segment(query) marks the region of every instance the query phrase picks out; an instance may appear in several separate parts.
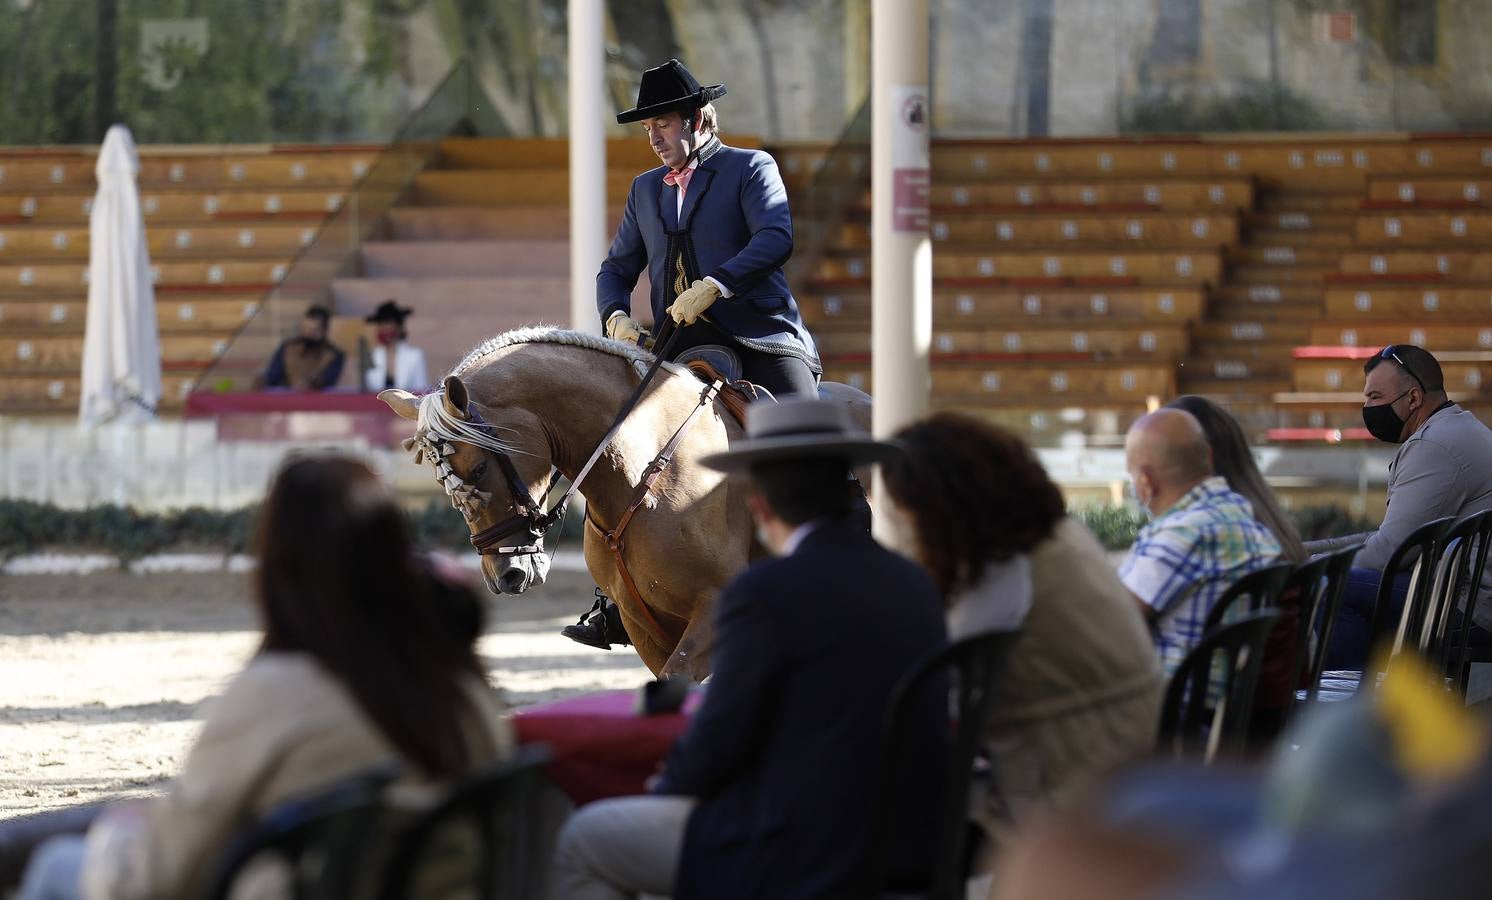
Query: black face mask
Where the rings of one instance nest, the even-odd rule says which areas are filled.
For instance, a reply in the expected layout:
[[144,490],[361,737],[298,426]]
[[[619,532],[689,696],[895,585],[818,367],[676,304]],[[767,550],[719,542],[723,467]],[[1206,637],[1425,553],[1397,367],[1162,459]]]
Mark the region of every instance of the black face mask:
[[1362,416],[1366,428],[1373,437],[1384,442],[1397,444],[1402,442],[1401,437],[1405,424],[1405,419],[1401,418],[1392,408],[1394,403],[1408,394],[1410,390],[1406,391],[1393,400],[1383,404],[1363,407]]

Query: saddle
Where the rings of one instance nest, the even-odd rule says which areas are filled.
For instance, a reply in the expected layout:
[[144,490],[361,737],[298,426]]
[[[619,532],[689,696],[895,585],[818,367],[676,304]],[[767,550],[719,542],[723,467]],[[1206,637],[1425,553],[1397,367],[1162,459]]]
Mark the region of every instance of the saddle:
[[722,404],[738,423],[744,427],[747,406],[762,399],[776,401],[769,391],[742,378],[742,366],[736,353],[728,347],[721,345],[703,345],[686,350],[674,361],[686,368],[704,383],[721,382],[723,386],[718,396]]

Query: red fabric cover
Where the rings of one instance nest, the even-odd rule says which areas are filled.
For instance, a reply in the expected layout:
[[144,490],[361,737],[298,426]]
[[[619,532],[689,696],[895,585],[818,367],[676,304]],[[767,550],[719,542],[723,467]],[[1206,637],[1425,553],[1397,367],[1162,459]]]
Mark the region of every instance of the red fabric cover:
[[645,793],[644,782],[654,773],[679,735],[683,732],[701,696],[697,691],[690,696],[684,712],[644,717],[635,712],[638,694],[634,691],[607,691],[530,707],[517,711],[514,717],[519,743],[544,743],[553,751],[553,759],[546,771],[552,781],[578,805],[605,798]]

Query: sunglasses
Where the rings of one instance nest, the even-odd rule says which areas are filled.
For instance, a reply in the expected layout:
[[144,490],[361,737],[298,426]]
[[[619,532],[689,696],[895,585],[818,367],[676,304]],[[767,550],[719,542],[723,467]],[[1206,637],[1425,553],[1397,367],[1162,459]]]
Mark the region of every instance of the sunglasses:
[[1388,345],[1379,354],[1380,358],[1387,360],[1391,359],[1402,367],[1404,371],[1410,375],[1418,385],[1422,391],[1429,392],[1419,377],[1409,366],[1396,352],[1396,345]]

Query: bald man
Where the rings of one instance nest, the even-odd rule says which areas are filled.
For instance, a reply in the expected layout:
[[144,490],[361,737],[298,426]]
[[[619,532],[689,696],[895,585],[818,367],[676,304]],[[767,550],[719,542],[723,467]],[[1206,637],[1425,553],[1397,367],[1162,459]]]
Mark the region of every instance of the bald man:
[[1218,598],[1237,578],[1276,561],[1281,548],[1270,530],[1255,519],[1249,501],[1229,488],[1224,478],[1214,475],[1211,451],[1200,424],[1189,413],[1165,407],[1138,419],[1126,436],[1126,465],[1136,499],[1152,519],[1140,532],[1118,573],[1148,618],[1157,623],[1157,642],[1165,674],[1171,675],[1187,653],[1201,639],[1206,616]]

